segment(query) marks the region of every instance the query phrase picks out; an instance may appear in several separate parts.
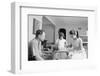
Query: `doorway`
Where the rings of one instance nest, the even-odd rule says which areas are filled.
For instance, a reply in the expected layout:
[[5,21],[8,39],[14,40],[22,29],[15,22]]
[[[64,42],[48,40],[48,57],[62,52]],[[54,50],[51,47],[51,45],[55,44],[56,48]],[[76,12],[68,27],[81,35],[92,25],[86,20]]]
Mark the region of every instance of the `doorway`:
[[64,28],[60,28],[58,32],[59,34],[60,32],[64,33],[64,39],[66,39],[66,29]]

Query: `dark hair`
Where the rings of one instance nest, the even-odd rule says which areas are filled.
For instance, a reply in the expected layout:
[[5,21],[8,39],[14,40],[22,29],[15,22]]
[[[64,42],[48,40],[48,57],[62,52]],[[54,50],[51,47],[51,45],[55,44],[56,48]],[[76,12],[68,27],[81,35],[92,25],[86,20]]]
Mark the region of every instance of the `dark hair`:
[[75,30],[70,30],[69,33],[71,35],[75,35]]
[[79,34],[78,31],[76,31],[77,35],[76,34],[77,38],[79,38]]
[[63,32],[59,32],[59,40],[62,36],[64,39],[64,33]]
[[36,33],[36,38],[38,38],[38,36],[43,34],[44,30],[37,30]]
[[77,38],[79,38],[79,33],[77,32],[79,31],[71,30],[69,32],[70,35],[76,35]]

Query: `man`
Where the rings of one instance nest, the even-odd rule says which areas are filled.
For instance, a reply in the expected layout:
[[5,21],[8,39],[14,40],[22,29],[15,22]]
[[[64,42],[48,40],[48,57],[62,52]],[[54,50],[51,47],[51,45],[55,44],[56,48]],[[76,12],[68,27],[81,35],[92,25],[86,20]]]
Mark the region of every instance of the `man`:
[[28,59],[29,61],[34,60],[44,60],[42,57],[42,53],[41,48],[42,50],[41,45],[41,41],[44,41],[45,37],[45,32],[42,30],[37,30],[36,33],[36,37],[32,40],[29,42],[28,57]]

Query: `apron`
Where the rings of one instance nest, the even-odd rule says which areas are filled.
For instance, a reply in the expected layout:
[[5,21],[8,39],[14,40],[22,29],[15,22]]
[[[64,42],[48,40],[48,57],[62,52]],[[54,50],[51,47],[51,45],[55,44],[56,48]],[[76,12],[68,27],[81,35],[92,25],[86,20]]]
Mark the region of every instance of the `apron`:
[[87,57],[85,50],[86,49],[82,50],[78,50],[78,52],[76,49],[74,53],[73,51],[72,59],[86,59]]

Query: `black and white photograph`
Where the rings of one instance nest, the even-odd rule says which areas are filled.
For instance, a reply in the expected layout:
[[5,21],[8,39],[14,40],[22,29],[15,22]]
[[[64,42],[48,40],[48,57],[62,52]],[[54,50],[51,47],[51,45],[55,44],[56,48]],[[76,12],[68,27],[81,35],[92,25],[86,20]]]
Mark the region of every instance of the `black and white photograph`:
[[15,2],[11,4],[11,43],[12,41],[11,50],[11,72],[16,73],[30,73],[45,72],[65,70],[71,70],[76,69],[78,70],[88,68],[94,68],[95,61],[97,60],[96,57],[96,56],[98,52],[96,52],[97,46],[96,39],[97,41],[96,35],[97,27],[95,26],[96,24],[96,9],[87,7],[80,7],[74,6],[76,7],[71,6],[63,7],[57,7],[35,6],[34,4],[30,3],[21,3]]
[[1,44],[0,49],[0,76],[52,76],[100,76],[100,0],[1,0],[0,3],[0,9],[1,7],[0,16],[0,41]]
[[88,59],[88,17],[74,16],[65,16],[49,15],[42,15],[28,14],[28,23],[27,27],[28,31],[28,61],[32,61],[49,60],[63,60],[78,59],[82,60],[84,59]]

